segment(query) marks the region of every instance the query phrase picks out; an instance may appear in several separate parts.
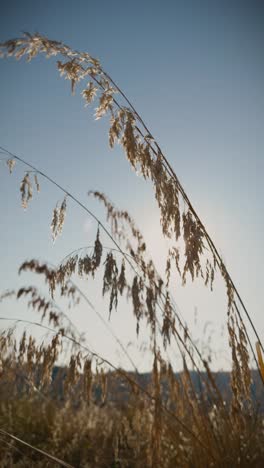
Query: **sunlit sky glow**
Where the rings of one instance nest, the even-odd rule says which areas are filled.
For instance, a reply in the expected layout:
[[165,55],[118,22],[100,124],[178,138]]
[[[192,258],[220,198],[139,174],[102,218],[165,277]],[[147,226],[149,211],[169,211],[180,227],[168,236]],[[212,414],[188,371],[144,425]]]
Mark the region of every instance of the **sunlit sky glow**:
[[[176,172],[194,205],[219,249],[246,304],[260,335],[264,336],[263,301],[264,226],[263,213],[264,187],[263,183],[264,113],[264,54],[264,9],[261,1],[132,1],[45,1],[1,1],[0,42],[18,36],[24,31],[37,32],[99,58],[103,66],[125,92],[150,128]],[[104,213],[97,203],[86,198],[88,190],[97,189],[105,192],[116,205],[130,212],[145,235],[149,250],[161,272],[164,268],[166,247],[160,236],[159,217],[151,185],[132,172],[120,148],[108,149],[108,120],[93,121],[93,109],[85,109],[77,88],[76,96],[71,96],[69,83],[59,77],[54,61],[39,57],[28,64],[10,59],[0,61],[0,100],[1,112],[0,145],[21,156],[51,176],[104,219]],[[46,182],[41,182],[41,193],[34,198],[28,210],[24,212],[20,205],[19,185],[25,169],[19,165],[11,177],[2,162],[0,168],[0,205],[1,219],[0,267],[1,291],[30,282],[31,276],[17,277],[18,266],[26,259],[35,257],[56,263],[77,247],[93,243],[95,226],[79,208],[70,203],[63,234],[53,245],[49,226],[53,207],[64,196]],[[176,283],[172,292],[182,314],[192,330],[195,338],[201,340],[205,324],[210,320],[214,347],[217,351],[223,347],[221,328],[227,318],[222,286],[218,284],[215,295],[205,293],[200,285],[183,289]],[[72,318],[87,334],[87,339],[107,357],[125,365],[110,338],[102,339],[101,324],[84,308]],[[124,303],[121,310],[112,316],[113,327],[125,344],[136,339],[131,331],[135,327],[129,308]],[[0,315],[22,316],[32,319],[36,315],[21,308],[19,303],[0,303]],[[82,286],[107,319],[107,304],[98,297],[98,290],[90,283]],[[228,353],[222,350],[214,367],[225,367],[228,363]],[[136,350],[130,350],[143,371],[149,365]],[[195,307],[198,313],[198,323],[193,322]]]

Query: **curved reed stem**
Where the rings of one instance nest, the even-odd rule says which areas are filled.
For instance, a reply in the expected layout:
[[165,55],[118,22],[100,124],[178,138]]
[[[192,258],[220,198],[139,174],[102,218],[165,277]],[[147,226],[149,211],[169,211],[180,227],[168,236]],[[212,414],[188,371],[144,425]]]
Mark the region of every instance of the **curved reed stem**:
[[62,466],[66,468],[74,468],[73,466],[46,452],[30,444],[10,433],[1,428],[0,429],[0,434],[4,435],[17,442],[25,446],[47,458],[51,461]]
[[[142,138],[147,146],[161,163],[167,173],[174,183],[176,191],[180,193],[190,212],[206,240],[214,261],[218,266],[228,288],[232,288],[232,294],[235,294],[264,353],[264,348],[250,315],[216,247],[212,239],[193,206],[177,176],[174,170],[155,139],[149,130],[144,121],[126,95],[115,82],[103,69],[99,61],[88,54],[73,50],[62,42],[52,41],[47,38],[37,33],[33,35],[25,32],[23,38],[10,40],[0,44],[1,56],[14,56],[18,59],[27,54],[28,61],[39,54],[44,53],[47,58],[54,55],[60,55],[70,61],[64,64],[57,62],[58,68],[62,76],[65,74],[67,79],[71,80],[72,92],[74,93],[76,83],[88,75],[91,80],[94,81],[103,92],[100,102],[100,105],[96,112],[96,118],[100,118],[109,111],[113,114],[112,102],[121,111],[126,114],[130,125],[127,136],[130,140],[134,138],[133,133],[133,127]],[[123,140],[123,145],[128,158],[135,169],[134,151],[136,143],[135,140],[132,146],[132,154],[126,144],[132,141],[125,143]],[[87,88],[84,93],[89,104],[96,93]],[[113,94],[117,92],[124,99],[128,107],[121,106]],[[142,126],[143,131],[131,122],[131,117]],[[115,139],[120,131],[115,132]]]

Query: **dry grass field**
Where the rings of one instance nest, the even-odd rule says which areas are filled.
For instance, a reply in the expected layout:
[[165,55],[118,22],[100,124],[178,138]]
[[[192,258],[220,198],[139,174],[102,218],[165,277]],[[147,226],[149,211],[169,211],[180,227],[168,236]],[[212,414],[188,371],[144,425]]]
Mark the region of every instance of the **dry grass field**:
[[[139,228],[129,214],[113,205],[104,193],[94,191],[88,193],[105,207],[106,225],[70,192],[61,187],[51,174],[44,173],[19,156],[1,147],[1,158],[7,162],[6,170],[12,173],[19,164],[26,170],[20,186],[22,208],[27,208],[44,179],[61,191],[61,202],[55,206],[51,222],[53,241],[62,234],[69,199],[93,219],[98,231],[89,249],[76,249],[56,267],[34,259],[24,261],[19,272],[28,272],[39,277],[50,293],[44,295],[32,285],[2,293],[1,302],[14,298],[25,303],[36,312],[36,322],[19,319],[10,324],[7,317],[1,316],[0,361],[1,366],[0,387],[0,467],[46,467],[51,466],[92,467],[198,467],[262,467],[264,458],[264,418],[259,406],[264,382],[263,346],[246,307],[215,244],[197,213],[170,163],[152,134],[126,96],[106,72],[97,59],[39,35],[26,33],[23,37],[2,43],[0,50],[3,58],[9,56],[30,61],[40,54],[55,61],[57,69],[70,83],[72,93],[81,86],[85,105],[95,105],[95,119],[109,118],[109,146],[120,145],[133,170],[152,183],[155,198],[159,208],[163,236],[170,242],[164,275],[159,274],[148,252],[148,247]],[[144,322],[151,342],[152,368],[146,383],[142,381],[128,349],[122,344],[122,336],[114,336],[117,346],[130,362],[133,372],[127,372],[90,348],[72,322],[69,307],[78,307],[81,300],[89,306],[89,299],[74,281],[75,276],[101,281],[101,293],[109,305],[109,321],[101,318],[111,330],[111,315],[123,300],[127,301],[138,334]],[[216,377],[179,314],[172,298],[172,279],[175,275],[182,284],[199,281],[213,291],[216,277],[224,282],[227,302],[226,319],[232,365],[228,398],[219,386]],[[182,370],[176,376],[173,363],[168,359],[167,350],[172,346],[177,347],[182,359]],[[258,371],[259,393],[253,397],[251,359]],[[26,330],[29,324],[45,333],[45,340],[40,340]],[[61,299],[66,306],[62,309],[57,305]],[[198,379],[198,386],[194,384],[193,371]],[[102,236],[108,239],[107,248],[104,244]]]

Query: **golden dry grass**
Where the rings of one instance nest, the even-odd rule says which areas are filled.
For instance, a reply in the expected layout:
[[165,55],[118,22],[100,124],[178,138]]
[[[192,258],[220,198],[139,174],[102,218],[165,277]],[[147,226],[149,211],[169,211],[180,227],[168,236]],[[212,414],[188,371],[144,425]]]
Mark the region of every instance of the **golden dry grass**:
[[[253,323],[218,251],[173,169],[153,136],[127,98],[103,69],[98,61],[86,53],[80,53],[59,42],[41,36],[27,34],[21,38],[5,42],[0,47],[3,56],[13,56],[18,59],[24,56],[29,60],[42,53],[47,57],[58,56],[57,67],[61,75],[70,80],[72,93],[80,82],[90,80],[81,92],[86,105],[96,102],[95,118],[110,117],[109,140],[110,147],[120,143],[132,168],[145,178],[151,180],[159,209],[163,235],[171,242],[163,278],[158,274],[140,230],[127,212],[118,209],[100,192],[89,192],[104,205],[110,230],[84,205],[49,176],[3,148],[10,174],[16,161],[26,165],[27,169],[20,186],[22,206],[26,209],[35,191],[40,191],[39,179],[45,178],[63,192],[62,203],[54,208],[51,224],[53,241],[62,233],[69,197],[91,216],[99,226],[92,249],[78,249],[70,254],[55,268],[33,259],[22,264],[19,272],[28,271],[41,275],[49,288],[49,298],[43,297],[35,287],[29,286],[4,293],[0,299],[14,298],[27,300],[28,305],[41,315],[36,325],[49,333],[49,339],[41,343],[25,331],[20,337],[14,327],[3,329],[0,340],[1,390],[0,432],[1,436],[1,466],[51,466],[66,463],[76,467],[191,467],[263,466],[263,417],[252,397],[250,359],[251,352],[263,379],[262,344]],[[153,360],[150,383],[143,386],[136,371],[132,375],[90,349],[72,323],[67,313],[56,304],[57,295],[78,307],[80,300],[90,301],[73,282],[73,275],[93,279],[102,276],[102,295],[109,298],[109,317],[124,295],[130,303],[138,334],[142,323],[147,322]],[[208,365],[176,310],[170,292],[171,271],[173,267],[184,286],[188,280],[202,279],[204,286],[213,290],[215,277],[219,275],[225,283],[227,296],[227,323],[232,361],[231,384],[231,399],[227,403]],[[179,378],[174,375],[172,363],[166,358],[166,351],[172,342],[178,346],[184,369]],[[52,377],[56,363],[66,349],[68,358],[64,377],[57,383]],[[256,357],[243,316],[246,316],[258,342]],[[190,364],[196,372],[201,386],[200,392],[195,388],[189,368]],[[101,238],[102,231],[112,241],[112,248],[105,248]],[[115,336],[117,344],[133,363],[119,336]],[[184,243],[184,252],[181,256],[178,248],[179,238]],[[126,397],[120,393],[120,381],[126,386]],[[113,403],[113,394],[119,397]]]

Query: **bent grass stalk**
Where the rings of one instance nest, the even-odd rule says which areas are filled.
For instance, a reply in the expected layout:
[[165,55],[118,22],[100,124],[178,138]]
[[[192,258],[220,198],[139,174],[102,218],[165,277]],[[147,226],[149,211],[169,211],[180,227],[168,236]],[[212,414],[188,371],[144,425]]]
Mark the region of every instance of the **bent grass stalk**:
[[[169,436],[166,441],[178,440],[177,454],[182,465],[215,466],[221,462],[234,466],[244,450],[242,440],[246,439],[247,421],[252,421],[250,388],[251,380],[248,347],[249,346],[264,384],[263,347],[256,329],[241,297],[215,245],[189,199],[174,170],[141,117],[121,89],[103,69],[98,61],[88,54],[78,52],[59,42],[50,40],[38,34],[31,35],[26,33],[24,37],[8,41],[0,45],[2,55],[13,56],[18,59],[25,55],[29,60],[41,53],[49,56],[60,56],[57,67],[61,75],[70,80],[73,94],[78,83],[85,79],[90,80],[81,92],[86,104],[96,101],[95,116],[97,120],[106,115],[110,115],[109,144],[112,149],[116,143],[121,145],[132,168],[152,182],[159,209],[163,235],[173,244],[168,252],[165,283],[158,273],[151,259],[147,257],[144,239],[127,212],[118,210],[111,204],[104,194],[97,192],[90,193],[104,204],[111,227],[111,233],[94,213],[52,178],[23,159],[0,146],[1,153],[6,155],[8,169],[11,174],[16,160],[28,167],[20,186],[22,206],[26,209],[33,195],[32,177],[36,191],[40,189],[38,176],[42,176],[64,193],[64,200],[54,208],[51,228],[54,241],[61,232],[66,214],[67,198],[71,199],[90,215],[98,225],[93,254],[82,256],[83,249],[77,249],[66,256],[54,271],[33,261],[24,263],[20,268],[46,274],[45,278],[49,285],[52,299],[56,288],[64,288],[78,268],[79,276],[95,277],[105,254],[102,295],[109,295],[109,319],[113,308],[117,308],[118,300],[125,290],[132,304],[137,333],[143,317],[149,326],[153,357],[152,380],[150,389],[146,389],[128,374],[76,339],[69,324],[70,334],[61,325],[58,315],[49,310],[49,318],[57,330],[40,323],[20,319],[16,321],[41,327],[54,335],[50,343],[38,346],[34,338],[24,332],[17,346],[11,329],[1,334],[1,361],[7,372],[8,364],[26,366],[31,378],[34,365],[42,367],[40,382],[45,386],[50,378],[52,370],[63,348],[64,338],[80,349],[77,353],[73,348],[65,382],[65,392],[73,398],[73,390],[82,369],[88,405],[90,401],[92,374],[91,366],[94,358],[96,365],[96,378],[100,378],[104,405],[106,392],[106,376],[97,369],[104,363],[148,400],[151,417],[148,425],[150,449],[144,452],[150,466],[162,466],[164,450],[164,436]],[[184,286],[189,276],[193,282],[199,276],[207,287],[213,288],[215,273],[220,272],[226,286],[228,309],[228,329],[232,358],[231,388],[232,396],[230,415],[207,363],[202,356],[179,315],[168,291],[173,263]],[[184,372],[180,379],[181,387],[173,374],[170,362],[165,363],[162,356],[173,339],[177,342],[184,364]],[[196,358],[203,363],[208,377],[204,381],[208,392],[196,395],[186,360],[186,355],[203,381]],[[29,304],[44,310],[44,317],[48,306],[30,286],[19,290],[17,297],[32,294]],[[257,340],[256,355],[240,311],[241,307]],[[107,250],[100,242],[99,226],[114,245]],[[206,410],[206,395],[218,404],[215,422],[213,410]],[[162,382],[165,375],[169,386],[169,404],[163,400]],[[164,418],[166,414],[184,431],[183,435]],[[130,358],[120,340],[112,331],[108,328],[126,356]],[[184,255],[180,256],[178,245],[179,237],[184,241]],[[120,266],[114,254],[118,252],[123,258]],[[135,407],[134,422],[136,412],[140,411],[140,397]],[[126,275],[125,264],[130,266],[131,278]],[[91,307],[89,299],[79,290],[80,294]],[[104,318],[92,307],[105,326]],[[7,431],[6,435],[15,440],[16,436]],[[188,436],[192,437],[192,445],[188,444]],[[232,448],[229,456],[225,447]],[[158,344],[158,338],[162,338],[162,345]],[[198,446],[202,448],[202,452],[196,452]],[[258,447],[258,456],[261,451],[261,443]],[[0,320],[10,320],[5,316]]]
[[[96,96],[98,89],[102,91],[99,101],[99,105],[96,109],[96,120],[108,113],[111,114],[111,127],[109,133],[109,141],[112,148],[118,137],[134,170],[137,165],[141,166],[142,175],[153,180],[155,186],[160,180],[160,175],[155,174],[155,167],[150,165],[150,151],[155,156],[160,170],[164,168],[165,172],[161,175],[166,179],[165,171],[169,176],[170,180],[163,183],[164,187],[156,187],[156,197],[161,210],[164,236],[171,237],[169,227],[174,222],[171,211],[174,205],[174,216],[178,215],[175,226],[176,241],[180,234],[180,217],[178,201],[178,193],[180,193],[200,231],[198,244],[191,255],[185,250],[188,257],[185,265],[186,269],[183,275],[183,281],[186,281],[185,275],[188,270],[194,279],[194,267],[198,275],[202,268],[199,264],[199,258],[203,250],[203,237],[206,241],[213,257],[213,265],[210,264],[211,272],[215,272],[216,264],[225,281],[229,298],[229,308],[235,294],[244,311],[256,337],[264,353],[264,349],[253,322],[237,289],[216,247],[194,208],[176,174],[155,139],[130,101],[109,75],[104,71],[99,61],[86,53],[80,53],[57,41],[52,41],[41,35],[25,33],[23,38],[9,40],[1,44],[2,55],[14,56],[18,59],[26,55],[28,62],[42,52],[48,57],[60,55],[69,60],[64,63],[58,60],[57,65],[60,74],[70,80],[73,95],[77,83],[87,77],[92,80],[82,93],[87,105],[91,103]],[[116,93],[123,98],[128,107],[122,106],[115,97]],[[168,210],[164,212],[162,196],[164,196]],[[171,206],[166,199],[166,195],[172,195]],[[113,104],[119,109],[119,114],[115,115]],[[135,123],[141,124],[144,133]],[[144,141],[143,145],[135,133]],[[123,129],[124,131],[122,138],[119,137]],[[97,84],[98,88],[94,87],[93,82]],[[173,180],[174,188],[170,185]]]

